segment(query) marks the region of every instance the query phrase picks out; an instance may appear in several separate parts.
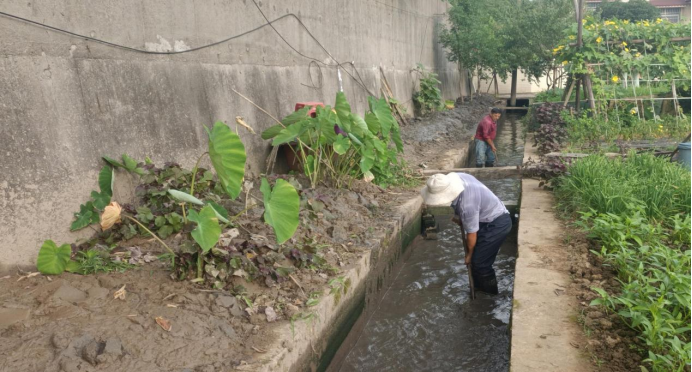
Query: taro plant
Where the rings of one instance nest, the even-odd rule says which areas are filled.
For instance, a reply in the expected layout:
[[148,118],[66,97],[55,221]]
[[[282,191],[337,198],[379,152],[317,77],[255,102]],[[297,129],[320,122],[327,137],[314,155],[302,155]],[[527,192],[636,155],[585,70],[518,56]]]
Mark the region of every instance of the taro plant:
[[375,183],[382,183],[393,176],[396,171],[404,168],[402,161],[398,159],[398,154],[403,152],[403,144],[400,135],[400,129],[385,99],[368,98],[369,110],[363,118],[353,112],[344,94],[340,91],[336,97],[334,108],[328,107],[316,107],[316,117],[307,116],[309,108],[306,107],[285,117],[280,124],[269,128],[262,133],[262,139],[272,139],[272,146],[288,144],[293,148],[313,189],[320,183],[331,181],[339,188],[354,179],[374,180]]
[[423,115],[429,113],[439,110],[444,107],[441,92],[438,87],[441,83],[437,78],[437,74],[427,71],[422,64],[417,64],[416,71],[421,75],[419,83],[420,87],[419,91],[414,93],[413,98]]
[[[150,160],[140,164],[125,154],[122,162],[103,157],[109,164],[99,174],[100,193],[92,192],[92,200],[84,206],[84,213],[76,216],[76,221],[86,225],[99,221],[99,212],[103,211],[100,218],[101,226],[104,231],[122,222],[123,227],[115,234],[125,239],[140,233],[152,236],[168,250],[176,267],[188,268],[194,266],[197,280],[203,280],[203,273],[215,270],[207,268],[205,263],[214,263],[207,255],[217,244],[224,228],[231,225],[238,216],[230,217],[228,211],[220,203],[220,194],[235,199],[240,193],[243,180],[246,156],[244,147],[237,134],[233,133],[228,126],[218,121],[208,132],[210,149],[199,157],[192,171],[185,171],[176,164],[169,163],[163,168],[156,168]],[[261,191],[264,196],[265,210],[264,221],[274,229],[279,245],[291,238],[297,228],[300,203],[298,193],[292,185],[283,180],[277,180],[273,189],[263,178]],[[137,189],[137,194],[147,203],[137,208],[127,205],[123,208],[110,200],[112,195],[113,167],[121,168],[140,177],[142,183]],[[57,246],[53,241],[46,241],[39,254],[38,266],[40,271],[49,274],[58,274],[67,269],[79,273],[79,268],[70,260],[71,252],[69,245]],[[183,241],[179,252],[175,252],[161,239],[176,232],[187,234],[193,239]],[[214,174],[199,167],[201,159],[208,154],[219,181],[214,181]],[[184,192],[175,188],[188,187]],[[110,204],[101,206],[107,200]]]

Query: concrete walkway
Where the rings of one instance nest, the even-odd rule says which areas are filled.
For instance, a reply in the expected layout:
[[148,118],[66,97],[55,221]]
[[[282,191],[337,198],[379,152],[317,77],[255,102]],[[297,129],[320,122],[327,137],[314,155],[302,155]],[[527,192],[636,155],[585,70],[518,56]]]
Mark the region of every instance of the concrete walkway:
[[[512,317],[512,336],[510,368],[511,372],[534,371],[589,371],[593,369],[589,360],[583,353],[585,344],[583,332],[577,323],[576,300],[573,296],[566,295],[565,290],[571,282],[569,274],[569,253],[563,242],[563,228],[553,211],[554,202],[553,194],[538,187],[539,181],[531,179],[523,179],[518,239],[518,257],[516,263],[514,290],[514,303]],[[527,139],[524,162],[531,155],[535,160],[538,156],[530,145],[533,141]]]

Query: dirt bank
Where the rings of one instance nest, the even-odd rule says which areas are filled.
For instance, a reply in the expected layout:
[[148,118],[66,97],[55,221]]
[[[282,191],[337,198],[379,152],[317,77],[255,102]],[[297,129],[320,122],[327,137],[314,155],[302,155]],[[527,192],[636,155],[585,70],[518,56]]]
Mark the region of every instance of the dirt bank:
[[[17,270],[0,278],[0,371],[196,371],[249,370],[248,362],[262,355],[274,341],[274,330],[310,313],[310,300],[331,290],[333,281],[372,249],[389,224],[397,218],[392,209],[418,194],[417,186],[385,190],[358,181],[352,191],[323,188],[310,189],[300,179],[291,181],[301,185],[301,227],[283,250],[271,244],[274,233],[260,221],[261,208],[256,208],[238,222],[240,228],[234,232],[229,247],[248,257],[268,257],[284,253],[276,262],[295,270],[288,276],[274,280],[269,275],[250,283],[243,276],[234,277],[223,289],[217,290],[186,281],[173,280],[167,263],[157,260],[140,261],[139,266],[126,272],[82,276],[68,273],[53,277]],[[465,147],[478,121],[489,109],[494,100],[484,97],[461,107],[422,119],[415,119],[401,130],[405,142],[405,160],[415,168],[420,164],[433,165],[442,159],[441,150],[451,147]],[[122,253],[135,246],[145,255],[163,253],[155,241],[140,240],[121,243],[112,253]],[[325,261],[318,265],[301,252],[307,249]],[[243,206],[229,210],[237,213]],[[168,242],[175,246],[175,236]]]
[[444,169],[449,156],[447,150],[465,148],[468,142],[472,141],[478,123],[490,110],[497,101],[493,96],[482,95],[479,99],[475,97],[473,101],[458,105],[455,109],[435,113],[428,117],[411,119],[408,126],[402,126],[402,138],[406,146],[404,158],[409,165],[414,169],[428,168],[433,169]]

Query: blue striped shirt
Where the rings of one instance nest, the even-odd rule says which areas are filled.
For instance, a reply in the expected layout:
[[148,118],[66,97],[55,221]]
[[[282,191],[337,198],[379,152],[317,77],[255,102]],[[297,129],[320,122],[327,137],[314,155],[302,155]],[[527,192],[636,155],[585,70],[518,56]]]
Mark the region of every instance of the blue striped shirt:
[[499,198],[489,190],[486,186],[471,175],[463,173],[456,173],[464,181],[465,188],[451,204],[455,214],[461,220],[466,233],[476,233],[479,229],[479,223],[484,223],[491,222],[501,215],[509,212]]

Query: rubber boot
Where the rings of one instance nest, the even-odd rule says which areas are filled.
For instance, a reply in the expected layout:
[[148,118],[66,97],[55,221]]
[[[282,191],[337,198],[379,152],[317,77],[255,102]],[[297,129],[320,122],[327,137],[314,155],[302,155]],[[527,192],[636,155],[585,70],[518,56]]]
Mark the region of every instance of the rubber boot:
[[498,295],[498,286],[496,277],[494,273],[479,278],[479,284],[477,290],[484,292],[491,295]]

